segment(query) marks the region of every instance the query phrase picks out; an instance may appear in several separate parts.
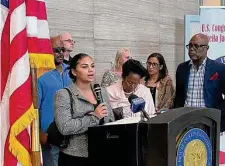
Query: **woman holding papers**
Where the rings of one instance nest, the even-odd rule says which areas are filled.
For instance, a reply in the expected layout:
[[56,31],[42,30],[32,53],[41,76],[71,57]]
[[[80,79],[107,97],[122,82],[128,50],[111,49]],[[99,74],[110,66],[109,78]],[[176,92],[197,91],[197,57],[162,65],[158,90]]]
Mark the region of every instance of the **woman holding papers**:
[[141,79],[147,75],[147,70],[144,68],[140,62],[136,60],[131,59],[124,63],[124,64],[122,68],[122,80],[121,80],[106,88],[109,95],[110,104],[113,109],[115,116],[119,114],[122,116],[117,118],[118,119],[122,118],[135,117],[140,117],[140,113],[135,113],[134,115],[130,109],[130,104],[128,100],[128,97],[132,94],[134,94],[138,96],[138,97],[142,97],[145,101],[145,111],[150,115],[154,115],[155,113],[155,109],[154,104],[151,93],[150,93],[149,89],[140,83]]

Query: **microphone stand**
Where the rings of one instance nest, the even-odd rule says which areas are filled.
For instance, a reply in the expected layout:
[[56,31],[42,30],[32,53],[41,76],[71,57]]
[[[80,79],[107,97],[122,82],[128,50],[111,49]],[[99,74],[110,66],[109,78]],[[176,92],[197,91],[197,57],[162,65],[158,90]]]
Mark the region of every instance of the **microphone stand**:
[[144,114],[141,110],[140,113],[141,113],[140,118],[141,116],[140,122],[145,122],[145,119]]
[[143,109],[142,108],[140,112],[143,114],[144,118],[148,119],[147,120],[147,121],[151,119],[150,118],[147,112]]

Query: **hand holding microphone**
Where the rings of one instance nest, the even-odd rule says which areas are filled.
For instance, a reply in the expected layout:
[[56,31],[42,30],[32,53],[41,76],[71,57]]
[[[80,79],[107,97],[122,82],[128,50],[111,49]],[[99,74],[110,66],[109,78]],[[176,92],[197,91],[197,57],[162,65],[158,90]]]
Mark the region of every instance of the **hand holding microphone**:
[[95,92],[98,105],[95,111],[96,116],[100,118],[100,122],[99,123],[100,125],[104,124],[104,117],[108,116],[108,110],[105,104],[104,103],[101,92],[101,88],[99,84],[94,84],[94,92]]
[[108,110],[104,103],[100,103],[102,104],[99,104],[95,110],[95,115],[100,119],[104,118],[104,117],[108,116]]

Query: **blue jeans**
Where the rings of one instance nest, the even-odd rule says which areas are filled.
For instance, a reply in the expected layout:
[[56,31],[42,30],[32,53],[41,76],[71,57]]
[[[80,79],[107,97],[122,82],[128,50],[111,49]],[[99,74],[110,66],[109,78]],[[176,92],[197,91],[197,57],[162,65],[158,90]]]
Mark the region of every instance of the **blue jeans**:
[[43,166],[58,166],[59,149],[58,147],[49,145],[42,145],[42,150],[43,162]]

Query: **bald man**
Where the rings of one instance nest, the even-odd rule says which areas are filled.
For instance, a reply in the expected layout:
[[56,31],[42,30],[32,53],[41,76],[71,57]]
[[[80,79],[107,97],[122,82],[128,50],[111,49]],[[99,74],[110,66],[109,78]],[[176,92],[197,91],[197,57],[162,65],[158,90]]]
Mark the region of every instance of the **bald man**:
[[75,41],[73,39],[71,34],[67,32],[64,32],[60,34],[59,37],[62,42],[65,49],[65,52],[63,53],[64,55],[64,62],[65,64],[69,64],[69,63],[71,59],[71,55],[70,55],[74,48]]
[[199,107],[216,108],[221,110],[221,132],[225,130],[225,100],[222,98],[225,93],[225,65],[221,63],[216,62],[208,58],[207,54],[209,47],[208,45],[209,41],[207,36],[200,33],[193,36],[190,41],[188,45],[186,45],[190,59],[189,61],[180,64],[177,69],[176,76],[176,91],[175,104],[175,108],[182,107]]
[[44,166],[57,166],[58,164],[58,159],[59,149],[56,147],[48,144],[48,137],[47,132],[50,124],[53,122],[54,118],[54,112],[53,107],[54,99],[54,95],[57,90],[61,89],[70,85],[71,81],[71,80],[68,73],[68,65],[64,64],[63,64],[65,48],[64,49],[63,44],[59,37],[51,37],[51,43],[53,48],[54,60],[56,68],[48,72],[47,72],[40,77],[39,77],[37,82],[38,96],[38,100],[40,119],[40,139],[42,147],[43,165]]

